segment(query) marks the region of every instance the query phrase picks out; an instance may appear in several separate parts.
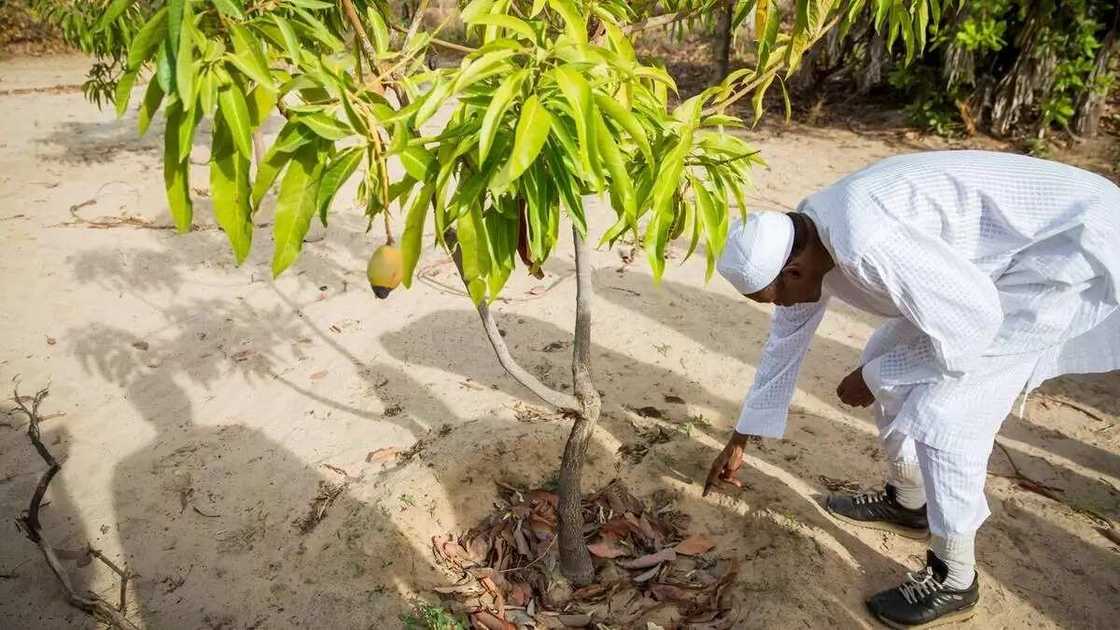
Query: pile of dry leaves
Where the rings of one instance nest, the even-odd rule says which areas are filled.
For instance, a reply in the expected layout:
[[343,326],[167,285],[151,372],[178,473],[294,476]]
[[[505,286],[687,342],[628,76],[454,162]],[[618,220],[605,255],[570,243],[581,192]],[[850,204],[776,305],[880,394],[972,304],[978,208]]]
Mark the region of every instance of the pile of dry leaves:
[[468,616],[474,628],[489,630],[582,627],[611,628],[719,629],[732,627],[732,610],[726,591],[736,575],[733,562],[713,556],[714,542],[702,533],[689,534],[689,516],[674,510],[671,496],[655,494],[650,507],[634,497],[617,479],[598,493],[584,499],[585,534],[596,565],[596,582],[574,590],[559,575],[557,545],[557,494],[544,490],[525,491],[503,485],[493,513],[482,523],[457,539],[440,536],[433,538],[434,555],[458,578],[455,585],[434,589],[452,601],[452,610]]

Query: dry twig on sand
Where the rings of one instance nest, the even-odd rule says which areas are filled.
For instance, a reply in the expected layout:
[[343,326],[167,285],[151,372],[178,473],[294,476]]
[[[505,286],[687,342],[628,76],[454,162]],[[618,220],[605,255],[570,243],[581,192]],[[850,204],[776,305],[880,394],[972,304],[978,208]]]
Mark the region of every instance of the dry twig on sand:
[[75,590],[54,548],[44,539],[38,511],[51,481],[61,468],[60,464],[41,441],[39,424],[42,419],[39,413],[39,407],[48,394],[48,388],[41,389],[33,396],[21,396],[16,387],[13,398],[18,410],[25,414],[29,421],[28,436],[36,450],[48,466],[41,476],[26,511],[17,518],[17,526],[24,535],[39,548],[52,572],[65,591],[70,604],[88,613],[101,622],[122,630],[138,630],[136,626],[125,617],[125,609],[127,583],[131,574],[119,567],[99,551],[87,546],[87,553],[97,558],[121,578],[119,607],[115,608],[107,601],[93,592],[79,593]]

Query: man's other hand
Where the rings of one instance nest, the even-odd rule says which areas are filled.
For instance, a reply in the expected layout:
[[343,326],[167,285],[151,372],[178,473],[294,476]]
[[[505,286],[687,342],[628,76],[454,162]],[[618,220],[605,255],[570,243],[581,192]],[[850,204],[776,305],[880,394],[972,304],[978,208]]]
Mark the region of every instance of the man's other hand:
[[854,370],[842,380],[837,389],[837,394],[841,401],[845,404],[856,407],[866,407],[873,403],[875,399],[864,379],[862,373],[862,367]]
[[707,496],[713,487],[720,481],[728,483],[736,487],[742,487],[742,483],[735,477],[743,462],[744,449],[748,436],[744,434],[734,433],[727,444],[716,458],[711,467],[704,486],[702,496]]

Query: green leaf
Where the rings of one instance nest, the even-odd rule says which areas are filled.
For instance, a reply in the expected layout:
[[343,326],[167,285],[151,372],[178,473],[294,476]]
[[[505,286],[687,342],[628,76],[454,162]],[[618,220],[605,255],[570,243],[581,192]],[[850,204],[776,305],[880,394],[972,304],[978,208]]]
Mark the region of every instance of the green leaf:
[[250,201],[254,211],[259,209],[260,204],[280,173],[293,157],[291,152],[275,151],[276,145],[274,144],[257,168],[252,188]]
[[351,147],[344,150],[334,157],[324,173],[318,192],[317,204],[320,218],[323,225],[327,226],[327,215],[332,201],[340,188],[352,175],[361,161],[364,153],[364,147]]
[[578,71],[571,66],[561,66],[553,69],[553,76],[569,104],[571,108],[576,127],[580,152],[579,157],[586,174],[593,178],[598,178],[597,146],[594,140],[595,123],[592,118],[595,114],[590,87]]
[[114,91],[114,102],[117,117],[120,118],[126,111],[130,100],[131,92],[137,78],[138,71],[128,71],[123,74],[118,81]]
[[785,118],[785,122],[788,124],[791,120],[792,112],[791,101],[785,81],[779,76],[778,78],[783,99]]
[[664,257],[668,234],[673,222],[672,202],[680,183],[686,157],[692,147],[693,128],[698,124],[701,111],[701,97],[692,98],[680,105],[677,112],[684,121],[681,128],[678,141],[660,164],[652,193],[652,212],[644,243],[653,272],[655,281],[659,281],[664,269]]
[[237,150],[247,159],[251,159],[253,153],[251,123],[247,103],[239,85],[235,81],[220,89],[218,97],[219,108],[224,119],[229,128],[233,143]]
[[627,170],[622,154],[602,119],[598,115],[595,119],[597,124],[596,137],[600,153],[611,178],[611,188],[621,202],[623,214],[630,218],[631,222],[636,224],[637,218],[636,200],[632,181]]
[[282,15],[274,12],[269,14],[280,32],[287,55],[293,62],[298,64],[302,60],[301,47],[298,38],[290,22]]
[[772,51],[775,45],[782,17],[773,0],[766,0],[767,10],[762,11],[763,3],[758,4],[758,11],[762,12],[766,19],[764,30],[758,30],[758,54],[757,71],[760,75],[765,71]]
[[700,220],[695,203],[684,202],[685,215],[683,221],[687,229],[691,229],[691,235],[688,248],[682,262],[687,261],[695,251],[698,244],[701,230],[700,225]]
[[485,162],[504,114],[508,109],[515,95],[520,89],[522,83],[528,74],[528,70],[523,69],[514,73],[495,90],[484,114],[479,133],[479,165]]
[[605,27],[609,42],[616,53],[625,61],[634,62],[637,60],[633,45],[630,40],[622,30],[616,25],[606,21],[601,22]]
[[509,160],[498,178],[504,185],[515,181],[536,159],[549,135],[552,123],[552,115],[541,105],[538,96],[534,94],[523,104],[515,131],[514,144]]
[[232,0],[211,0],[220,13],[229,17],[241,20],[245,17],[237,3]]
[[460,13],[460,17],[463,22],[468,24],[475,20],[478,16],[488,14],[495,0],[473,0],[466,5]]
[[317,137],[315,133],[297,119],[295,120],[289,120],[281,130],[269,151],[271,153],[290,153]]
[[296,23],[297,29],[303,31],[306,35],[315,39],[331,50],[337,52],[345,50],[346,46],[344,42],[334,35],[332,29],[328,28],[325,24],[311,13],[303,8],[297,6],[292,9],[302,20]]
[[382,55],[388,52],[390,44],[390,33],[386,22],[379,9],[375,6],[370,6],[367,10],[367,15],[371,28],[371,38],[375,51],[378,55]]
[[715,263],[722,251],[723,244],[726,239],[728,219],[727,212],[720,213],[715,200],[706,187],[698,179],[690,178],[695,194],[701,222],[705,231],[708,254],[707,261],[706,280],[711,278]]
[[164,94],[157,81],[153,80],[149,81],[144,97],[137,114],[138,129],[141,136],[145,135],[151,121],[162,102]]
[[272,263],[273,276],[277,277],[296,259],[301,251],[304,238],[310,225],[311,218],[315,215],[318,189],[323,170],[318,142],[306,144],[298,149],[292,157],[281,182],[275,210],[274,236],[275,248]]
[[197,125],[201,117],[201,109],[196,107],[185,112],[183,117],[179,123],[177,131],[179,152],[178,158],[181,162],[188,160],[193,144],[193,140]]
[[488,240],[483,219],[477,204],[471,210],[459,218],[457,222],[457,228],[463,272],[463,277],[468,287],[468,292],[476,305],[482,302],[485,297],[486,289],[485,277],[491,272],[491,260],[489,254]]
[[234,53],[226,56],[229,61],[243,73],[261,85],[265,85],[274,90],[276,89],[267,61],[261,49],[259,41],[248,29],[239,24],[229,24],[229,31],[234,47]]
[[314,10],[333,8],[330,3],[319,0],[285,0],[289,3],[298,7]]
[[249,116],[249,121],[251,129],[256,129],[267,121],[277,103],[278,95],[275,91],[269,90],[266,86],[257,85],[248,96],[246,100]]
[[428,179],[428,172],[432,167],[435,161],[434,157],[431,153],[421,146],[412,145],[402,151],[400,158],[403,166],[405,170],[410,176],[418,181],[423,181]]
[[545,0],[534,0],[529,13],[529,17],[534,17],[539,14],[546,4]]
[[552,10],[560,14],[565,24],[565,32],[567,36],[577,43],[585,44],[588,42],[587,33],[586,17],[582,14],[570,0],[548,0],[548,3]]
[[568,213],[574,225],[582,237],[587,237],[587,224],[578,182],[573,179],[570,169],[565,166],[563,158],[555,143],[549,143],[544,150],[549,166],[549,171],[554,179],[554,185],[558,190],[561,201]]
[[343,89],[341,93],[344,112],[351,126],[359,135],[368,136],[370,132],[367,122],[354,107],[351,101],[347,90]]
[[537,37],[536,33],[529,24],[522,20],[513,16],[501,14],[494,15],[483,15],[475,18],[468,23],[473,26],[494,26],[512,31],[530,41],[535,42]]
[[594,98],[595,104],[621,126],[633,139],[650,165],[655,164],[651,148],[645,130],[632,112],[626,110],[615,100],[604,95],[596,94]]
[[434,183],[429,182],[425,185],[415,197],[406,215],[406,223],[401,239],[401,245],[403,264],[403,282],[406,288],[410,288],[415,268],[419,259],[425,220],[428,213],[428,206],[434,192]]
[[483,79],[502,73],[508,73],[509,65],[504,61],[520,51],[511,49],[500,49],[488,52],[470,61],[464,60],[463,66],[453,82],[453,86],[450,90],[449,94],[456,94]]
[[210,169],[210,192],[215,218],[229,239],[237,264],[241,264],[249,253],[252,237],[252,230],[249,179],[250,161],[235,148],[224,116],[220,112],[214,119],[213,146]]
[[180,158],[180,128],[185,122],[190,120],[189,115],[184,113],[180,104],[177,101],[168,107],[166,112],[167,120],[164,141],[164,166],[163,170],[166,193],[170,210],[178,232],[190,231],[193,211],[189,188],[189,161]]
[[93,29],[96,33],[105,29],[123,13],[134,0],[112,0],[100,18],[96,23]]
[[450,94],[453,87],[453,83],[441,77],[430,91],[424,95],[422,102],[416,112],[413,124],[417,129],[433,115],[437,112]]
[[766,92],[777,74],[770,74],[755,90],[752,96],[752,102],[754,114],[754,124],[757,124],[763,114],[763,100]]
[[516,217],[508,217],[498,212],[487,212],[484,218],[488,243],[490,248],[491,268],[487,281],[489,295],[491,300],[497,298],[509,277],[515,263],[518,235],[518,221]]
[[192,15],[189,2],[184,5],[181,30],[176,57],[176,88],[181,101],[189,108],[194,104],[194,79],[195,71],[194,46],[192,34]]
[[925,48],[930,16],[930,7],[926,0],[917,0],[917,5],[916,22],[914,26],[914,33],[916,37],[916,50],[919,52]]
[[130,71],[137,69],[152,56],[163,42],[167,32],[168,12],[166,6],[151,16],[133,39],[128,52],[127,67]]
[[216,72],[206,69],[198,76],[197,86],[199,99],[202,110],[205,115],[213,116],[216,111],[218,99],[219,84],[220,82]]
[[169,53],[169,61],[174,65],[175,58],[178,48],[181,29],[183,23],[184,11],[184,5],[190,0],[167,0],[168,16],[166,45]]
[[888,18],[892,4],[892,0],[877,0],[877,3],[874,14],[874,23],[876,31],[881,31],[884,23]]
[[344,123],[333,117],[322,112],[317,112],[306,114],[300,114],[294,118],[304,124],[322,138],[333,141],[345,138],[352,134],[352,130]]
[[172,66],[174,55],[171,51],[167,40],[165,39],[156,60],[156,80],[159,81],[161,88],[168,94],[174,93],[175,89],[174,80],[174,70]]

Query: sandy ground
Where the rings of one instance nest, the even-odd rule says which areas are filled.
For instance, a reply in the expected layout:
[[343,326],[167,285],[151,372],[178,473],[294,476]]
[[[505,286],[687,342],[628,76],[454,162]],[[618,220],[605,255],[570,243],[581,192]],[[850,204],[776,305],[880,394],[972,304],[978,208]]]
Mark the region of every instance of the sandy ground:
[[[566,424],[548,415],[498,368],[445,257],[428,249],[415,287],[377,302],[364,285],[364,261],[377,241],[341,194],[329,230],[315,229],[296,266],[275,283],[269,278],[270,234],[262,228],[247,264],[235,268],[223,235],[213,228],[205,196],[196,201],[197,230],[187,235],[129,225],[100,229],[75,219],[130,216],[168,225],[160,172],[159,129],[138,140],[133,112],[119,122],[72,90],[27,91],[81,82],[83,59],[62,57],[0,62],[0,322],[0,384],[9,390],[17,379],[25,394],[50,382],[45,440],[65,462],[42,512],[52,545],[74,549],[88,541],[138,574],[129,596],[129,615],[147,628],[394,628],[409,599],[444,581],[429,552],[431,535],[466,529],[487,512],[496,482],[545,484],[557,467]],[[595,253],[595,371],[607,405],[590,454],[588,489],[621,476],[638,495],[667,489],[718,544],[717,553],[741,560],[736,627],[871,627],[861,601],[919,565],[923,544],[833,522],[816,504],[829,479],[877,485],[882,462],[869,413],[842,408],[833,394],[877,322],[841,307],[828,314],[804,367],[787,437],[751,450],[742,494],[701,499],[698,481],[729,432],[767,331],[768,310],[739,299],[722,281],[704,282],[702,259],[673,266],[656,288],[642,259],[625,266],[616,251]],[[1120,551],[1072,506],[1120,520],[1120,373],[1052,382],[1030,400],[1025,418],[1009,417],[1000,438],[1025,474],[1062,490],[1068,506],[1019,488],[1002,453],[992,455],[989,488],[992,515],[978,539],[983,599],[973,628],[1113,627],[1120,608]],[[22,417],[0,414],[0,513],[8,524],[0,543],[0,626],[10,628],[93,627],[93,623],[67,605],[32,545],[9,527],[30,496],[42,466],[24,435]],[[798,127],[755,134],[771,167],[757,171],[759,207],[791,207],[808,192],[880,157],[921,148],[920,141]],[[558,387],[567,381],[574,263],[568,246],[551,261],[543,282],[518,275],[494,310],[517,358],[544,380]],[[651,446],[641,463],[626,462],[616,451],[661,424],[674,439]],[[115,597],[112,575],[95,565],[73,569],[77,585]],[[302,533],[298,524],[324,489],[339,493],[316,528]],[[370,451],[416,448],[418,455],[402,465],[366,461]],[[206,139],[193,152],[195,189],[206,192]],[[593,223],[600,232],[608,219],[596,201]],[[634,413],[655,406],[662,420]]]

